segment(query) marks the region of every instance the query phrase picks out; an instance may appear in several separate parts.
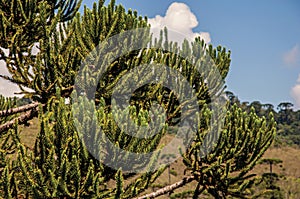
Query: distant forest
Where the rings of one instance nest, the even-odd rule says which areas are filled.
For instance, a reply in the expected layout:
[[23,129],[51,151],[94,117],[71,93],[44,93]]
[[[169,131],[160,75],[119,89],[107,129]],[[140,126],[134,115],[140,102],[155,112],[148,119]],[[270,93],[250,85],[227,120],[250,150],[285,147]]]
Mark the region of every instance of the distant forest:
[[238,98],[234,93],[230,91],[226,91],[227,96],[230,101],[230,105],[236,104],[245,111],[249,112],[253,107],[257,115],[261,117],[262,116],[269,118],[270,114],[273,114],[275,119],[277,123],[277,135],[275,141],[275,146],[282,145],[295,145],[300,146],[300,110],[295,111],[293,103],[289,102],[282,102],[275,106],[272,104],[264,104],[258,101],[248,102],[241,102]]

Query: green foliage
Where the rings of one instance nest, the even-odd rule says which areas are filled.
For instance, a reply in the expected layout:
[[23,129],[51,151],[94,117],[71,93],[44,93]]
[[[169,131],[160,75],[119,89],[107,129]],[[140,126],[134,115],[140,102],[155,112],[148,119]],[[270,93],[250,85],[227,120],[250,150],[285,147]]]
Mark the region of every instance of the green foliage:
[[284,198],[284,193],[278,185],[278,183],[279,179],[283,176],[280,176],[276,173],[274,173],[272,168],[278,164],[282,163],[283,161],[279,159],[275,158],[264,158],[259,161],[259,164],[268,164],[270,168],[270,171],[262,174],[261,178],[258,183],[260,187],[261,187],[265,190],[260,194],[259,194],[261,197],[266,198],[275,198],[277,199]]
[[[3,24],[0,35],[1,47],[9,49],[9,54],[6,56],[2,49],[0,51],[1,56],[0,59],[6,62],[8,70],[12,76],[0,75],[0,77],[4,78],[19,85],[22,94],[27,94],[27,96],[44,103],[50,98],[55,95],[56,87],[59,87],[63,92],[67,92],[70,86],[72,85],[76,69],[79,63],[78,56],[74,48],[75,44],[71,23],[66,21],[73,18],[81,3],[76,0],[62,1],[13,0],[15,1],[5,1],[0,3],[0,23]],[[32,52],[34,46],[38,46],[38,52]]]
[[16,166],[16,162],[12,162],[11,159],[11,154],[13,154],[16,152],[17,148],[13,141],[15,139],[15,135],[18,131],[17,130],[17,125],[15,125],[14,128],[0,135],[1,146],[0,151],[0,163],[1,161],[0,168],[0,197],[3,198],[14,198],[17,194],[17,181],[15,177],[17,168]]
[[[0,111],[4,111],[4,112],[8,110],[17,106],[17,98],[9,98],[3,97],[1,94],[0,96]],[[0,115],[1,116],[0,119],[0,125],[3,124],[8,121],[12,119],[14,117],[7,115]]]
[[[101,0],[90,9],[84,7],[84,14],[76,14],[80,1],[55,1],[17,0],[0,2],[0,21],[2,25],[0,36],[1,46],[9,49],[9,55],[5,55],[1,49],[0,59],[4,60],[12,77],[0,75],[4,78],[18,84],[25,96],[40,102],[38,115],[40,126],[34,149],[27,148],[20,140],[20,129],[18,125],[1,135],[0,197],[51,198],[132,198],[144,193],[164,171],[166,167],[162,166],[158,170],[154,170],[164,139],[168,134],[171,138],[181,119],[193,116],[198,122],[192,129],[197,134],[190,146],[182,154],[187,172],[195,177],[197,184],[192,194],[194,198],[205,191],[217,198],[232,196],[243,197],[254,182],[253,175],[249,173],[272,142],[276,129],[272,111],[266,118],[257,116],[262,114],[250,108],[246,113],[232,103],[226,114],[223,127],[218,126],[220,122],[212,123],[213,115],[224,110],[212,110],[210,105],[214,97],[218,97],[225,87],[223,79],[227,76],[231,60],[230,52],[220,46],[214,48],[198,38],[193,42],[184,41],[180,49],[177,43],[169,42],[166,29],[161,32],[161,37],[152,41],[150,31],[143,32],[144,44],[149,44],[149,48],[140,49],[121,56],[112,62],[98,83],[92,78],[103,71],[86,70],[86,77],[90,82],[79,84],[80,89],[89,92],[90,85],[98,85],[96,92],[85,98],[83,94],[74,89],[74,82],[82,60],[101,42],[113,35],[132,29],[148,27],[147,18],[138,16],[136,11],[127,11],[113,0],[106,6]],[[150,63],[162,64],[172,69],[179,71],[195,91],[197,106],[183,112],[181,103],[189,103],[192,98],[180,103],[175,92],[162,86],[161,82],[146,85],[134,92],[130,100],[130,106],[123,111],[119,110],[113,114],[111,107],[111,100],[113,88],[125,73],[141,65]],[[165,110],[167,119],[164,124],[164,115],[158,109],[154,111],[161,123],[161,130],[154,135],[149,132],[149,137],[141,139],[127,134],[130,129],[129,120],[139,126],[147,126],[151,120],[150,107],[159,103]],[[150,169],[144,173],[124,172],[121,165],[115,170],[97,159],[98,151],[107,153],[106,157],[112,162],[122,159],[124,164],[132,164],[138,171],[142,166]],[[146,154],[156,150],[148,160],[141,159],[129,160],[125,156],[118,157],[116,146],[130,152]],[[5,110],[15,106],[16,100],[0,98],[0,109]],[[105,135],[115,146],[108,148],[100,148]],[[199,63],[216,66],[200,72],[194,67]],[[74,90],[73,105],[65,104],[65,99]],[[114,115],[123,121],[126,128],[120,129],[114,119]],[[213,147],[209,143],[219,135],[218,142]],[[38,45],[39,50],[36,54],[32,52],[33,45]],[[9,159],[9,153],[15,153],[16,160]],[[120,49],[116,47],[110,51],[116,54]],[[1,118],[1,124],[12,118]],[[96,133],[99,126],[105,134]],[[135,78],[150,79],[149,75]],[[87,144],[92,146],[93,150],[87,150]],[[187,89],[182,85],[178,85],[180,90]],[[177,79],[172,79],[172,84],[177,84]],[[123,41],[125,47],[131,41]],[[108,54],[100,59],[105,59],[112,55]],[[163,73],[160,77],[165,79],[167,74]],[[217,72],[221,75],[221,80],[216,77]],[[214,121],[222,121],[221,115]],[[212,81],[209,88],[207,84],[207,80]],[[200,114],[194,114],[199,107]],[[202,155],[210,151],[206,157]],[[31,33],[36,29],[36,34]]]
[[293,110],[293,104],[289,102],[281,102],[277,107],[277,112],[274,108],[274,105],[270,104],[263,104],[258,101],[250,102],[252,103],[246,102],[240,102],[237,96],[235,96],[231,91],[226,91],[226,94],[229,100],[231,105],[236,104],[245,111],[249,112],[252,106],[255,110],[255,112],[259,117],[265,116],[263,117],[269,118],[271,112],[277,124],[277,135],[275,139],[275,146],[288,145],[295,145],[300,146],[300,110]]
[[[72,19],[76,12],[78,11],[81,1],[75,0],[68,0],[66,1],[60,0],[3,0],[0,3],[0,22],[1,26],[0,35],[0,46],[4,48],[8,48],[12,51],[17,48],[19,53],[23,52],[27,52],[27,48],[31,48],[34,43],[37,42],[45,36],[45,26],[53,26],[52,22],[58,20],[59,22],[63,22]],[[1,55],[4,56],[3,52],[1,50]],[[54,13],[61,13],[57,15]],[[47,21],[43,20],[47,18]]]
[[197,138],[184,156],[184,162],[187,167],[197,178],[198,184],[202,187],[201,191],[195,189],[195,194],[199,194],[206,189],[211,194],[216,198],[225,197],[229,195],[236,196],[241,196],[247,193],[247,189],[250,188],[254,181],[253,178],[253,174],[249,174],[249,171],[255,166],[257,162],[270,145],[271,144],[276,131],[274,119],[271,119],[272,122],[268,123],[265,118],[260,118],[254,113],[253,109],[249,115],[235,105],[228,111],[225,121],[225,125],[220,135],[218,142],[214,147],[209,155],[201,158],[202,149],[200,143],[203,144],[203,136],[205,136],[205,132],[199,131]]
[[[0,192],[1,198],[10,194],[16,196],[26,195],[26,197],[41,198],[62,198],[66,197],[71,198],[131,198],[147,189],[164,170],[164,168],[154,172],[141,174],[136,176],[134,181],[126,185],[122,182],[133,174],[122,174],[121,170],[115,171],[103,165],[89,153],[81,141],[78,132],[75,130],[71,113],[71,107],[64,104],[62,97],[60,101],[53,101],[46,114],[40,111],[39,117],[41,128],[36,140],[34,150],[32,151],[21,143],[17,129],[8,131],[13,134],[14,146],[16,146],[17,160],[11,162],[4,153],[1,153],[2,163],[1,168],[3,177],[0,184],[5,192]],[[115,187],[107,186],[110,180],[115,181]],[[6,149],[2,151],[10,151]],[[13,163],[13,168],[10,167]]]
[[104,6],[104,1],[100,0],[97,5],[96,1],[91,9],[84,7],[84,11],[83,15],[77,14],[74,21],[76,28],[75,35],[76,33],[76,39],[78,43],[80,48],[79,52],[80,52],[82,57],[86,57],[97,46],[102,42],[109,37],[127,30],[146,27],[148,26],[147,21],[147,17],[143,18],[137,15],[137,12],[129,9],[127,13],[122,5],[115,5],[115,1],[113,0],[107,5],[109,6]]
[[[283,179],[283,177],[277,174],[272,172],[273,173],[263,173],[261,177],[257,178],[256,185],[257,183],[256,190],[253,192],[256,192],[255,198],[266,198],[283,199],[285,194],[283,189],[280,187],[278,182]],[[259,192],[257,191],[258,189],[259,191]]]
[[99,196],[108,197],[111,191],[106,189],[104,182],[103,168],[97,164],[90,158],[88,153],[80,141],[77,133],[75,133],[69,108],[65,106],[63,100],[56,102],[50,106],[51,108],[48,113],[40,113],[41,129],[35,144],[34,151],[29,151],[19,142],[16,143],[18,147],[18,164],[21,170],[21,175],[24,179],[23,182],[24,190],[22,190],[32,197],[39,198],[45,197],[52,198],[58,197],[81,198],[88,196],[93,197]]

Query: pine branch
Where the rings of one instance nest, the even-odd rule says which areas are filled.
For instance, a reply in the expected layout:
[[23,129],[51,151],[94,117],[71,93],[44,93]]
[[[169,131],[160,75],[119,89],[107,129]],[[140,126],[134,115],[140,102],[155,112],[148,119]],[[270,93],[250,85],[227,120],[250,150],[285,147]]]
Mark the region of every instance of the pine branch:
[[19,123],[17,124],[25,124],[26,122],[34,117],[38,111],[38,106],[34,107],[36,108],[33,108],[30,110],[24,113],[18,117],[9,121],[4,124],[0,125],[0,133],[1,133],[9,129],[17,122]]
[[193,176],[188,176],[177,182],[171,185],[165,187],[149,194],[142,196],[134,199],[139,199],[154,198],[165,194],[170,192],[187,184],[193,181],[196,178]]
[[36,108],[39,104],[38,102],[34,102],[34,103],[29,104],[14,108],[8,109],[9,110],[4,110],[0,111],[0,117],[5,116],[7,116],[18,113],[28,111],[28,110]]

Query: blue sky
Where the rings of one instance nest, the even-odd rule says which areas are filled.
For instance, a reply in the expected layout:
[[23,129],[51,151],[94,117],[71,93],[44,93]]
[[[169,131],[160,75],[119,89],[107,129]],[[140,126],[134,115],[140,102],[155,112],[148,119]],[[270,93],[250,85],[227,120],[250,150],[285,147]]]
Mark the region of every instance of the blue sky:
[[[164,22],[160,25],[180,24],[187,23],[188,28],[180,27],[185,34],[189,36],[197,35],[205,35],[208,41],[215,46],[221,45],[232,51],[232,62],[229,74],[226,81],[229,90],[234,92],[243,101],[250,101],[258,100],[264,103],[271,103],[276,107],[280,102],[287,101],[294,103],[296,108],[300,108],[300,1],[296,0],[251,0],[246,1],[236,0],[230,0],[226,1],[218,0],[184,0],[180,1],[162,0],[117,0],[117,4],[121,3],[126,9],[131,8],[138,11],[140,15],[149,17],[152,23]],[[12,85],[0,80],[0,94],[5,94],[10,95],[14,89]],[[91,8],[94,0],[83,0],[83,4]],[[2,67],[0,67],[0,72],[6,74]],[[168,17],[165,13],[169,10]],[[173,5],[172,10],[169,5]]]
[[[214,46],[220,45],[224,46],[232,51],[232,62],[229,75],[226,80],[228,89],[232,91],[243,101],[250,101],[258,100],[264,103],[271,103],[277,106],[280,102],[287,101],[294,103],[297,108],[300,108],[300,80],[299,76],[300,72],[300,1],[296,0],[266,0],[262,1],[256,0],[247,1],[233,0],[224,1],[218,0],[185,0],[179,1],[163,0],[145,0],[141,1],[125,0],[117,0],[117,4],[121,3],[126,9],[131,8],[138,11],[140,15],[153,19],[157,15],[164,17],[170,5],[175,2],[180,2],[186,4],[197,19],[198,25],[191,30],[194,32],[208,32],[210,36],[211,42]],[[83,0],[83,3],[90,7],[94,1],[90,0]]]

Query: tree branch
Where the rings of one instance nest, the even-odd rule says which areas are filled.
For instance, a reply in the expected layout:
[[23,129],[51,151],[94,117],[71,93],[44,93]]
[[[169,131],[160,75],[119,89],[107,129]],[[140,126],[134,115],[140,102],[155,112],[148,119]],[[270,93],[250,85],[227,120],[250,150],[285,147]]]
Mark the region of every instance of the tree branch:
[[38,110],[38,106],[34,107],[36,108],[33,108],[30,110],[24,113],[18,117],[7,122],[1,125],[0,126],[0,133],[1,133],[7,130],[13,126],[17,121],[19,125],[20,124],[24,124],[29,120],[33,118],[36,114]]
[[36,108],[39,104],[38,102],[36,102],[22,106],[14,108],[8,109],[9,110],[4,110],[0,111],[0,117],[4,116],[8,116],[14,114],[27,111],[28,110]]
[[185,185],[193,181],[196,178],[193,176],[187,176],[189,177],[185,177],[181,180],[173,184],[160,189],[156,191],[149,194],[147,194],[143,196],[135,198],[136,199],[141,199],[154,198],[167,193],[172,191]]

